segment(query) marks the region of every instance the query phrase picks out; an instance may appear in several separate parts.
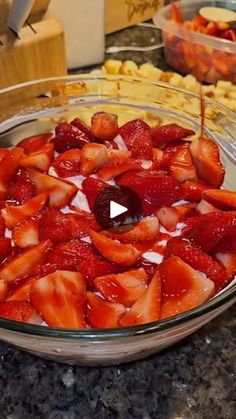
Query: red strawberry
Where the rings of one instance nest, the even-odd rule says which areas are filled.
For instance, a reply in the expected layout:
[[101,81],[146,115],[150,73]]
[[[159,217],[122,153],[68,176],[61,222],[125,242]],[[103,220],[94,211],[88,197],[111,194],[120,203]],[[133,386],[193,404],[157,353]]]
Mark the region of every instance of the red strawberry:
[[54,243],[66,241],[70,239],[71,235],[71,222],[67,214],[63,214],[59,209],[53,208],[46,208],[43,212],[41,218],[39,222],[39,234],[40,240],[50,239]]
[[214,249],[214,252],[225,252],[232,251],[230,250],[236,251],[236,227],[234,227],[234,228],[220,240]]
[[204,181],[217,188],[221,186],[224,180],[225,172],[224,166],[222,164],[220,159],[220,155],[218,146],[212,139],[208,138],[200,138],[197,140],[192,142],[190,149],[192,155],[193,161],[196,167],[199,177]]
[[76,214],[67,214],[67,217],[70,221],[71,228],[71,232],[70,234],[72,238],[76,238],[78,239],[89,235],[90,230],[94,228],[100,230],[92,214],[91,213],[91,218],[87,217],[83,217]]
[[11,247],[11,240],[9,238],[5,237],[1,237],[0,240],[0,262],[4,261],[5,258],[9,255],[12,248]]
[[9,149],[7,149],[1,148],[0,151],[0,161],[2,161],[5,156],[9,153]]
[[130,159],[131,157],[131,152],[129,151],[125,151],[110,149],[108,149],[108,164],[112,163],[119,163],[124,162]]
[[6,302],[1,302],[0,305],[0,317],[20,322],[29,323],[38,323],[39,321],[39,317],[36,311],[31,305],[30,303],[22,301],[8,301]]
[[126,123],[120,128],[119,133],[123,139],[128,149],[132,151],[132,154],[134,158],[148,159],[152,160],[152,148],[151,133],[151,129],[148,124],[143,121],[139,119],[137,119]]
[[194,211],[195,205],[190,203],[189,204],[177,205],[179,206],[171,207],[161,207],[157,212],[157,216],[161,224],[169,231],[174,231],[176,228],[177,224],[185,219],[186,217],[191,216],[193,211]]
[[198,213],[203,215],[204,214],[215,212],[219,212],[220,210],[216,208],[208,202],[203,199],[198,203],[197,207],[196,205],[196,210]]
[[11,149],[2,160],[1,162],[0,169],[0,192],[6,192],[9,185],[18,167],[19,163],[24,151],[23,148],[18,147],[14,147],[16,148]]
[[191,155],[189,147],[189,144],[185,144],[177,150],[170,164],[169,170],[169,174],[175,178],[175,179],[181,183],[187,180],[197,180],[197,173],[192,161]]
[[5,300],[7,296],[8,292],[8,285],[6,281],[0,279],[0,302]]
[[164,152],[159,148],[155,147],[152,149],[153,157],[153,166],[156,168],[158,168],[163,158]]
[[17,223],[26,218],[30,217],[34,215],[42,209],[45,204],[47,200],[47,194],[43,193],[29,200],[24,204],[16,206],[7,204],[5,209],[2,210],[2,214],[5,220],[6,224],[6,226],[10,229],[14,228]]
[[58,271],[41,278],[33,282],[30,292],[30,299],[32,304],[40,314],[45,322],[50,326],[56,327],[75,328],[85,328],[86,326],[84,318],[85,313],[86,295],[86,291],[85,282],[81,274],[77,272],[63,271]]
[[49,142],[53,135],[52,133],[42,133],[44,134],[40,134],[29,137],[22,140],[17,144],[18,147],[22,147],[23,148],[25,153],[28,154],[34,153],[35,152],[45,145],[45,144]]
[[212,189],[213,187],[200,182],[190,181],[192,180],[188,180],[182,184],[183,189],[184,193],[184,199],[185,199],[192,202],[198,202],[202,199],[203,193],[205,190]]
[[94,139],[93,138],[93,136],[91,130],[84,121],[83,121],[78,117],[77,117],[72,121],[69,123],[74,126],[80,130],[81,131],[85,133],[90,140]]
[[191,241],[198,247],[200,247],[204,252],[208,252],[212,250],[220,241],[224,237],[230,233],[232,229],[236,227],[236,212],[232,211],[226,213],[222,212],[218,212],[206,214],[202,215],[198,217],[195,217],[196,221],[193,226],[184,231],[183,235]]
[[146,288],[147,280],[147,276],[143,268],[139,268],[141,269],[132,270],[122,273],[114,275],[106,275],[102,277],[99,277],[94,280],[95,289],[102,294],[105,299],[109,301],[123,304],[125,306],[129,307],[142,295]]
[[159,161],[157,167],[162,170],[168,170],[172,160],[177,152],[177,151],[183,147],[183,145],[188,144],[188,143],[183,141],[179,141],[167,145],[163,151],[163,154],[161,160],[160,159],[161,156],[159,154]]
[[147,288],[131,307],[129,311],[122,316],[120,320],[120,326],[134,326],[139,324],[143,324],[153,322],[158,320],[160,316],[161,291],[161,284],[159,274],[160,273],[156,272],[153,277]]
[[95,328],[111,328],[119,326],[119,320],[122,315],[126,310],[124,306],[120,304],[106,301],[95,294],[91,292],[87,292],[87,320],[90,325]]
[[58,266],[55,264],[53,264],[48,262],[46,263],[40,264],[35,267],[34,270],[34,279],[39,278],[40,278],[54,272],[58,270]]
[[134,264],[138,260],[142,253],[133,246],[129,244],[123,244],[117,241],[104,236],[104,235],[97,232],[90,230],[90,236],[93,244],[101,255],[112,262],[116,263],[123,266],[130,266]]
[[146,174],[141,172],[140,173],[136,173],[132,181],[131,174],[129,180],[122,178],[119,180],[119,184],[132,188],[139,196],[142,202],[143,208],[143,214],[144,216],[152,214],[156,212],[160,207],[165,206],[169,206],[182,198],[182,191],[181,187],[175,179],[169,176],[160,175],[157,173],[156,175],[151,172]]
[[212,189],[203,192],[203,198],[208,202],[212,204],[218,208],[222,210],[236,210],[236,192],[227,190]]
[[35,196],[36,190],[35,186],[29,175],[28,171],[22,168],[18,170],[18,171],[15,178],[14,178],[7,191],[7,194],[6,199],[13,202],[17,204],[23,204]]
[[227,281],[226,272],[223,266],[217,262],[214,258],[208,255],[201,250],[192,245],[189,241],[180,237],[176,237],[169,240],[167,244],[165,253],[165,257],[168,258],[172,256],[176,256],[180,257],[183,261],[189,264],[192,268],[197,270],[205,274],[208,279],[212,280],[215,284],[216,291],[222,289],[225,285]]
[[141,141],[141,138],[136,138],[133,143],[132,148],[132,156],[134,159],[151,160],[152,160],[153,156],[153,146],[151,138],[151,132],[149,135],[148,132],[147,130],[144,137]]
[[236,251],[234,250],[230,251],[221,253],[216,253],[215,255],[216,259],[220,261],[221,264],[225,267],[227,274],[227,282],[233,278],[236,274]]
[[106,187],[107,189],[107,184],[104,182],[95,178],[89,177],[87,177],[82,183],[82,185],[83,191],[88,201],[88,204],[91,211],[93,211],[94,205],[95,204],[96,198],[100,192],[102,192]]
[[135,160],[131,159],[125,161],[109,164],[99,169],[97,173],[99,178],[104,181],[107,181],[121,174],[131,170],[141,169],[141,164]]
[[20,166],[25,168],[32,167],[38,169],[42,171],[47,172],[50,166],[53,159],[54,153],[54,147],[52,143],[48,144],[45,144],[43,147],[31,154],[23,157],[20,160]]
[[59,152],[57,153],[62,153],[68,150],[73,149],[79,149],[89,142],[90,142],[90,138],[82,131],[75,126],[67,123],[59,123],[56,128],[55,130],[56,134],[56,136],[51,140],[55,147],[55,151]]
[[48,261],[49,265],[53,265],[58,267],[58,269],[73,270],[78,270],[78,265],[80,261],[84,259],[88,261],[91,254],[91,245],[87,243],[74,239],[63,243],[57,244],[52,251],[48,254]]
[[8,301],[29,301],[30,299],[30,293],[31,287],[33,283],[35,280],[35,278],[29,278],[24,281],[22,283],[22,281],[14,287],[10,294],[10,296],[5,300]]
[[91,129],[93,135],[97,138],[101,140],[111,140],[117,136],[119,130],[118,125],[118,119],[117,115],[111,113],[105,112],[98,112],[93,115],[91,119],[92,128]]
[[39,243],[39,233],[38,222],[39,222],[37,218],[29,218],[23,220],[16,224],[16,225],[13,229],[12,234],[12,238],[16,246],[20,248],[24,248],[29,247],[35,245]]
[[204,275],[203,275],[195,270],[181,259],[176,256],[172,256],[161,264],[158,269],[161,277],[162,293],[161,318],[168,318],[192,309],[202,304],[210,298],[214,293],[214,283]]
[[195,132],[192,130],[184,128],[176,124],[172,123],[173,124],[168,124],[152,129],[152,140],[154,145],[158,147],[166,145],[166,144],[174,142],[185,139],[187,137],[195,135]]
[[54,161],[52,165],[54,168],[58,176],[64,178],[78,175],[80,172],[80,150],[78,149],[73,149],[67,151],[63,153],[56,159]]
[[51,249],[51,243],[49,240],[42,242],[35,246],[20,253],[14,257],[3,264],[2,265],[0,271],[0,278],[7,281],[7,283],[11,283],[24,277],[28,275],[32,274],[33,269],[39,264],[43,263],[45,260],[47,252]]
[[132,229],[127,232],[121,233],[117,233],[107,230],[109,231],[104,231],[103,234],[114,239],[118,240],[122,243],[131,243],[147,241],[151,242],[157,239],[159,232],[159,223],[157,217],[153,217],[145,220],[142,220]]
[[4,236],[5,232],[5,229],[6,227],[4,218],[0,215],[0,237]]
[[[72,237],[73,235],[77,236],[77,230],[81,228],[80,227],[79,221],[81,221],[88,226],[90,226],[90,229],[97,231],[101,231],[101,228],[97,223],[93,214],[83,210],[73,205],[68,206],[73,212],[73,214],[69,212],[68,217],[70,218],[72,225]],[[78,226],[77,224],[78,221]]]
[[86,176],[88,176],[93,173],[100,167],[107,163],[108,159],[108,154],[106,146],[102,144],[98,144],[92,143],[84,146],[81,151],[80,170],[81,175]]
[[146,259],[141,259],[135,266],[135,268],[143,268],[145,271],[147,276],[148,282],[148,284],[151,280],[157,268],[157,264],[144,260]]

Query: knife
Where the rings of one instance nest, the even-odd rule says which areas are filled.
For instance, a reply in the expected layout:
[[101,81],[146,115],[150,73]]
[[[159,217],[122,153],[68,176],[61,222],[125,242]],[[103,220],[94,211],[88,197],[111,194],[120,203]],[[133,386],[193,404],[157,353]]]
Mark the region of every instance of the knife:
[[29,15],[31,10],[34,3],[34,0],[13,0],[10,9],[7,20],[7,26],[17,35],[18,35],[20,30],[23,26]]

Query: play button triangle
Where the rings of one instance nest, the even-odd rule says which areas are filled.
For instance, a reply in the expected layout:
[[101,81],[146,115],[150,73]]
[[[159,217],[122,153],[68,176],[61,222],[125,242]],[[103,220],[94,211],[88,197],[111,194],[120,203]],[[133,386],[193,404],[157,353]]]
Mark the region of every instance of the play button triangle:
[[110,218],[112,219],[128,211],[128,208],[122,205],[121,205],[114,201],[110,201]]

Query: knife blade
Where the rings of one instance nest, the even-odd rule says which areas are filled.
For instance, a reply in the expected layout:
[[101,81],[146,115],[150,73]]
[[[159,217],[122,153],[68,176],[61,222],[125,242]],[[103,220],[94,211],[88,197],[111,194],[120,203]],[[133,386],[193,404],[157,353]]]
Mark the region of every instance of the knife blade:
[[10,9],[7,19],[7,26],[14,32],[18,35],[20,30],[23,26],[30,13],[31,10],[34,3],[34,0],[13,0]]

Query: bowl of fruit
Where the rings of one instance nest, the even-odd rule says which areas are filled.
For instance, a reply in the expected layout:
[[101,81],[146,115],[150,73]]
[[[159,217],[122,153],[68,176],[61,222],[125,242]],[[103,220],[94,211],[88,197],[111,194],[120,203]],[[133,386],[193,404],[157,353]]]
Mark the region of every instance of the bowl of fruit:
[[[145,357],[173,344],[193,332],[228,308],[236,300],[236,215],[235,146],[236,126],[234,113],[210,100],[206,100],[204,108],[198,95],[165,84],[130,77],[81,75],[49,79],[14,86],[0,91],[0,207],[0,323],[1,339],[36,355],[66,363],[85,365],[100,365],[117,364]],[[116,196],[124,189],[132,192],[134,208],[138,201],[141,207],[138,220],[125,222],[117,228],[104,225],[104,219],[124,215],[124,201],[116,201]],[[104,195],[109,197],[116,212],[112,215]],[[98,202],[100,206],[99,217],[97,213]]]
[[230,22],[221,21],[220,16],[224,19],[225,9],[228,17],[228,12],[232,10],[232,15],[236,15],[236,5],[234,0],[223,1],[219,0],[214,1],[182,0],[163,7],[154,18],[155,24],[162,30],[165,49],[165,56],[167,61],[172,68],[183,74],[193,74],[200,82],[215,83],[219,80],[225,80],[236,84],[236,34],[235,25]]

